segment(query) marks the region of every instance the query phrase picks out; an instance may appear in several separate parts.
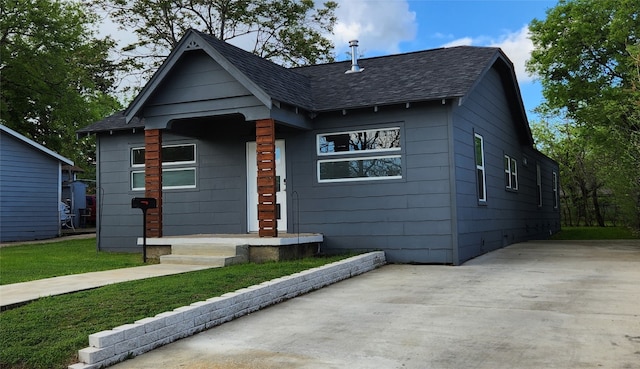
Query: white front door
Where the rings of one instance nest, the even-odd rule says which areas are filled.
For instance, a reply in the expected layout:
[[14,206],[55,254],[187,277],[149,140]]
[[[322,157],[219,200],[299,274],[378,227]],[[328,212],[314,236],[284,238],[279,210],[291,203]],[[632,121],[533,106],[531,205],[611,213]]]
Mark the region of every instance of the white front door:
[[[247,163],[247,200],[248,232],[259,232],[258,213],[257,169],[256,150],[256,142],[248,142],[246,151]],[[279,232],[287,232],[286,184],[285,140],[276,140],[276,150],[275,154],[276,162],[276,198],[278,218],[277,219],[277,228]]]

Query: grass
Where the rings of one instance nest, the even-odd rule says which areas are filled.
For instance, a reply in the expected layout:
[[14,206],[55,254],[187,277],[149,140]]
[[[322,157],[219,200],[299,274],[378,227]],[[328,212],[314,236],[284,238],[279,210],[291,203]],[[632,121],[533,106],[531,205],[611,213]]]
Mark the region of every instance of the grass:
[[[313,258],[287,262],[256,264],[245,264],[116,284],[92,290],[57,296],[42,298],[23,306],[0,313],[0,368],[31,369],[51,369],[64,368],[77,361],[77,351],[88,346],[88,335],[160,313],[279,277],[291,274],[345,258],[345,255],[328,258]],[[40,245],[28,246],[42,251],[53,250]],[[98,256],[94,261],[108,258],[113,255]],[[31,267],[39,268],[41,258],[34,258],[38,262]]]
[[22,282],[58,276],[129,267],[143,265],[141,254],[96,252],[96,238],[72,240],[39,244],[30,244],[0,248],[0,285]]
[[638,234],[635,234],[631,229],[623,227],[562,227],[561,231],[553,236],[552,237],[553,240],[605,240],[628,239],[637,239],[639,238]]

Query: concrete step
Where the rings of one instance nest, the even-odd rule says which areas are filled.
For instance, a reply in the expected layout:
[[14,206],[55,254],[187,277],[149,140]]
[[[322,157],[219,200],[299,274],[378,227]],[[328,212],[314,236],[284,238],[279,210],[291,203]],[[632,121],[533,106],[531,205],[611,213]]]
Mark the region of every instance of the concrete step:
[[170,255],[164,255],[160,256],[160,260],[161,264],[170,264],[193,265],[205,265],[221,267],[236,264],[247,262],[247,256],[215,256],[193,255],[176,255],[172,254]]
[[173,244],[171,247],[171,251],[172,255],[192,255],[215,256],[226,256],[247,255],[248,251],[248,245],[222,244],[198,244],[194,243],[192,244]]

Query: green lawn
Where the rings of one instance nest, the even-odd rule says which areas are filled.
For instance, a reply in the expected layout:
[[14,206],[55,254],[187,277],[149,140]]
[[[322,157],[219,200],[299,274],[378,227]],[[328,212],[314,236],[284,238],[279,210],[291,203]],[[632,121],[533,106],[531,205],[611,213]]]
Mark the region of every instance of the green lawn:
[[638,239],[639,235],[628,228],[622,227],[562,227],[561,231],[550,238],[556,240],[605,240],[628,239]]
[[[23,306],[0,313],[0,368],[33,369],[62,369],[77,361],[77,351],[88,346],[88,335],[183,306],[256,284],[342,259],[347,256],[339,256],[328,258],[313,258],[287,262],[256,264],[245,264],[116,284],[92,290],[57,296],[42,298]],[[139,264],[139,254],[128,261],[120,259],[123,255],[99,254],[84,249],[92,248],[91,241],[85,241],[82,246],[41,245],[21,246],[22,251],[12,251],[10,259],[23,255],[32,262],[10,263],[5,269],[5,252],[14,248],[2,249],[2,276],[21,274],[12,267],[27,271],[28,278],[13,278],[17,280],[33,279],[32,269],[40,269],[45,260],[56,260],[51,254],[71,248],[67,253],[89,254],[74,261],[82,260],[86,264],[100,265],[100,270],[109,265],[120,267]],[[78,269],[62,267],[51,269],[47,276],[64,274],[58,270],[70,271]],[[85,270],[94,268],[84,266]],[[60,265],[66,264],[56,261]]]
[[58,276],[113,269],[143,265],[141,254],[96,252],[96,238],[72,240],[48,243],[13,246],[0,248],[0,285],[22,282]]

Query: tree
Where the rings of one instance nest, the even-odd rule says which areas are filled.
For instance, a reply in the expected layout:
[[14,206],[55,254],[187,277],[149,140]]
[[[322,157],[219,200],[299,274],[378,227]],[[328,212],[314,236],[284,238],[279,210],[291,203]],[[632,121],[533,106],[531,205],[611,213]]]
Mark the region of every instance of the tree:
[[627,220],[640,229],[640,151],[637,143],[640,132],[640,93],[638,52],[640,45],[640,15],[636,0],[560,0],[557,6],[548,10],[546,20],[533,19],[529,27],[535,48],[528,63],[528,70],[539,76],[546,101],[539,109],[547,114],[554,114],[570,122],[580,132],[579,139],[589,141],[586,146],[597,149],[597,155],[612,158],[615,168],[609,162],[606,185],[611,190],[618,190],[617,197],[627,197],[626,203],[632,209]]
[[[193,28],[214,36],[225,41],[240,40],[249,45],[252,52],[260,56],[286,66],[296,66],[332,60],[332,42],[323,35],[331,32],[336,19],[334,14],[337,4],[332,1],[325,2],[322,8],[316,8],[313,0],[93,0],[96,7],[109,13],[111,17],[122,29],[131,30],[136,33],[139,41],[125,47],[124,51],[138,60],[140,66],[148,65],[148,71],[155,69],[176,45],[187,30]],[[151,58],[151,63],[142,62],[140,55],[146,51],[146,57]],[[140,51],[137,57],[130,52]]]
[[0,0],[0,87],[0,122],[41,144],[69,158],[85,169],[91,169],[87,162],[96,154],[92,138],[76,138],[76,130],[102,118],[119,107],[117,100],[109,95],[114,81],[114,74],[120,66],[109,61],[108,53],[114,44],[113,40],[95,38],[91,29],[97,19],[86,13],[80,4],[53,0]]

